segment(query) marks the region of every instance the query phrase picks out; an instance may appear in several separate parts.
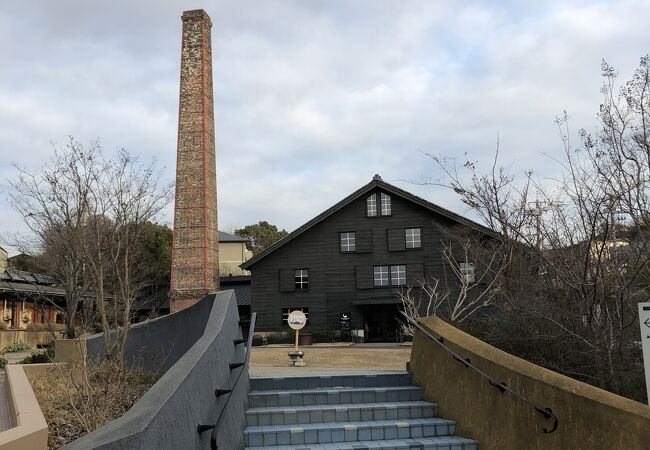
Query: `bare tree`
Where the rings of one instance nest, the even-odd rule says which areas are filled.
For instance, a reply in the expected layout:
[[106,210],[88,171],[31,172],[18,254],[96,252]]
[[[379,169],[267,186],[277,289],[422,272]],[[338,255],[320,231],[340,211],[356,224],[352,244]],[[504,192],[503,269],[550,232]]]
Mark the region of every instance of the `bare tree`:
[[547,366],[616,392],[633,396],[644,395],[630,384],[630,374],[639,375],[637,311],[636,303],[649,298],[650,226],[648,208],[650,196],[650,141],[647,133],[650,107],[650,60],[644,56],[634,78],[616,94],[615,73],[607,64],[603,64],[605,101],[600,110],[600,126],[595,136],[582,131],[577,147],[572,141],[567,113],[556,120],[563,144],[562,157],[552,157],[557,164],[557,175],[541,179],[530,170],[518,176],[498,162],[498,147],[490,168],[485,172],[480,171],[477,163],[468,159],[459,167],[450,159],[430,154],[446,178],[438,183],[452,189],[494,230],[506,236],[497,263],[506,265],[497,272],[501,279],[499,294],[495,299],[500,311],[486,328],[488,335],[504,347]]
[[172,198],[172,184],[163,184],[154,162],[144,165],[122,149],[115,158],[107,158],[98,142],[86,147],[71,138],[64,150],[55,149],[52,159],[39,171],[31,172],[21,170],[18,179],[12,183],[16,192],[12,196],[12,201],[35,236],[40,257],[50,272],[60,280],[66,292],[65,314],[68,337],[75,337],[74,324],[82,299],[85,299],[83,315],[88,321],[99,319],[104,333],[107,358],[121,360],[132,313],[132,306],[145,281],[139,274],[148,273],[141,268],[142,256],[140,241],[144,225],[154,218]]
[[85,265],[81,240],[83,233],[83,205],[88,194],[93,174],[93,151],[85,152],[79,144],[71,139],[65,149],[61,150],[54,148],[52,157],[40,170],[32,172],[16,167],[20,175],[10,182],[14,190],[9,194],[11,204],[21,215],[24,222],[32,233],[37,244],[34,251],[42,253],[42,261],[48,271],[60,281],[65,291],[65,307],[66,337],[75,338],[74,320],[81,301],[88,291],[88,280],[85,274]]

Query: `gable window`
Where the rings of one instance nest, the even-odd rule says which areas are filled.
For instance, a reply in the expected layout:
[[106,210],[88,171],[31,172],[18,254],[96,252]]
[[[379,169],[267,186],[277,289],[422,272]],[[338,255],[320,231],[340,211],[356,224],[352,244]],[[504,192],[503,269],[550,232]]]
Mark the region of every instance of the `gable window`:
[[370,217],[376,217],[377,215],[377,207],[376,194],[373,194],[366,198],[367,208],[367,216]]
[[408,249],[421,248],[421,228],[405,228],[405,247]]
[[475,265],[472,263],[460,263],[459,266],[461,277],[461,281],[465,283],[475,283]]
[[341,252],[355,252],[356,248],[356,232],[341,232],[340,235],[340,248]]
[[382,193],[380,194],[381,202],[381,215],[383,216],[387,216],[391,215],[391,197],[386,194]]
[[309,269],[297,269],[294,273],[294,284],[295,290],[305,290],[309,289]]
[[374,266],[374,287],[395,286],[406,285],[406,265],[393,265],[391,266]]
[[288,317],[291,312],[296,310],[300,311],[304,313],[306,317],[306,324],[310,323],[309,322],[309,308],[307,307],[292,307],[288,308],[282,308],[282,324],[284,325],[288,325],[287,320],[288,322]]

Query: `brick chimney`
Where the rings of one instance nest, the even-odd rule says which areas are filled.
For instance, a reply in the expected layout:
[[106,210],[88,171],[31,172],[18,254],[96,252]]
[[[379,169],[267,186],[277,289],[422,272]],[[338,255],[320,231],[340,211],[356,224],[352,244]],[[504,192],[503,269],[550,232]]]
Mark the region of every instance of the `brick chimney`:
[[205,295],[219,290],[219,271],[216,174],[211,43],[211,20],[204,10],[184,11],[182,18],[182,38],[176,183],[170,298],[170,313],[177,312],[195,303]]

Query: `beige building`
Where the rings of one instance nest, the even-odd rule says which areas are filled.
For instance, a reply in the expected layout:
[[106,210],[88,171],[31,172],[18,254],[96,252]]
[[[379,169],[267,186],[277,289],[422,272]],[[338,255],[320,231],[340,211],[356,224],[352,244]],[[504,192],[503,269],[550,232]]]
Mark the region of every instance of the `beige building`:
[[1,246],[0,249],[0,272],[4,272],[6,270],[7,266],[8,253]]
[[250,275],[249,271],[242,269],[238,266],[252,257],[252,252],[246,248],[248,239],[225,232],[219,231],[219,256],[220,260],[219,267],[221,277],[244,275]]

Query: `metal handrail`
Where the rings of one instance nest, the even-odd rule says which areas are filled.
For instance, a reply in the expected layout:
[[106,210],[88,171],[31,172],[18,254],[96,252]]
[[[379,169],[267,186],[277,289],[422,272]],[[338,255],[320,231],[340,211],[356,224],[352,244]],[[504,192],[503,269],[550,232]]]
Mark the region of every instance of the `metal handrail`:
[[197,425],[197,432],[202,433],[208,430],[212,430],[210,441],[211,447],[212,450],[218,450],[216,438],[218,426],[225,410],[231,397],[232,392],[234,391],[243,373],[248,367],[248,365],[252,348],[252,343],[257,313],[253,312],[251,316],[247,340],[241,339],[237,339],[232,342],[236,345],[246,342],[247,346],[244,361],[239,363],[230,363],[230,370],[241,368],[234,383],[230,389],[215,389],[215,395],[217,398],[223,395],[227,395],[226,401],[224,403],[222,408],[219,413],[217,419],[213,425]]
[[551,429],[543,428],[543,433],[553,433],[558,427],[558,419],[550,407],[543,407],[536,404],[519,393],[507,387],[505,383],[496,381],[484,372],[472,364],[469,358],[464,358],[444,344],[444,337],[437,338],[430,333],[416,321],[401,310],[401,314],[410,325],[414,326],[419,330],[427,337],[439,346],[452,355],[453,359],[462,364],[467,368],[471,368],[481,376],[487,380],[489,384],[496,388],[501,392],[507,392],[532,406],[534,409],[546,419],[552,419],[553,423]]

